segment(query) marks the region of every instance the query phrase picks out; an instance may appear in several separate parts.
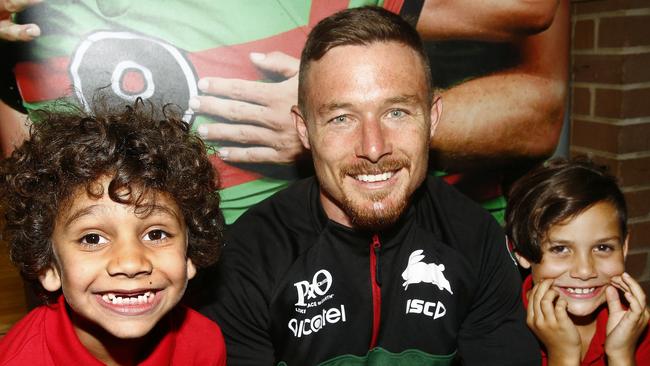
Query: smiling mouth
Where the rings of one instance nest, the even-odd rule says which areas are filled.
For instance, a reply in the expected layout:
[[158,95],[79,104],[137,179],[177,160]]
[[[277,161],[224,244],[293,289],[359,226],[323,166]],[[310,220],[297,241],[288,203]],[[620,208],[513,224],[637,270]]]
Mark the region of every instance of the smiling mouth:
[[125,294],[115,293],[106,293],[101,295],[101,299],[105,302],[114,305],[136,305],[149,304],[153,302],[155,297],[155,291],[147,291],[142,293]]
[[389,180],[395,173],[395,171],[389,171],[391,172],[386,172],[379,174],[363,174],[355,175],[354,177],[356,180],[368,183],[380,182]]
[[572,294],[583,295],[585,295],[593,293],[596,289],[596,287],[586,288],[579,288],[565,287],[566,291]]
[[562,291],[566,296],[576,299],[590,299],[597,296],[601,293],[603,286],[585,287],[575,287],[561,286],[557,288]]

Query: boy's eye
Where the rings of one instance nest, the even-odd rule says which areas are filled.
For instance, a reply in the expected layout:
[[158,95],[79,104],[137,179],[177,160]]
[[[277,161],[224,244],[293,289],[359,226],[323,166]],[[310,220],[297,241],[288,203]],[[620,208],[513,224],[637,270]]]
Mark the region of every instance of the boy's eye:
[[551,246],[549,249],[550,252],[556,254],[560,254],[568,252],[568,248],[566,246],[560,245],[554,245],[556,246]]
[[149,231],[149,232],[145,234],[145,240],[154,241],[159,241],[164,239],[168,237],[168,233],[162,230],[157,229],[155,230]]
[[93,234],[88,234],[83,236],[80,241],[82,244],[89,245],[105,244],[107,241],[105,238],[98,234],[92,233]]
[[614,250],[614,248],[612,245],[608,244],[598,244],[594,249],[599,252],[609,252]]

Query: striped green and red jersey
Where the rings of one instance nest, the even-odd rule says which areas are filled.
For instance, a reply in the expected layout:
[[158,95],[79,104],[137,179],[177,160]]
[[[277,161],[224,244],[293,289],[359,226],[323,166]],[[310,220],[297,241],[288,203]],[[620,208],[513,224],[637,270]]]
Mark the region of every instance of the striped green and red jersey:
[[[198,95],[197,82],[202,77],[217,77],[256,80],[266,79],[248,59],[251,52],[265,53],[279,51],[298,58],[310,29],[321,19],[341,9],[366,5],[379,5],[397,13],[404,10],[404,0],[283,0],[269,1],[249,0],[227,1],[193,0],[177,1],[143,0],[49,0],[18,15],[16,22],[35,22],[41,26],[42,36],[31,42],[15,46],[16,63],[14,72],[23,103],[28,112],[53,105],[54,100],[65,98],[90,106],[97,94],[109,95],[108,101],[122,103],[141,97],[157,104],[173,103],[183,108],[194,129],[203,124],[216,121],[210,115],[192,113],[188,106],[189,98]],[[212,159],[220,175],[221,188],[221,204],[227,223],[231,223],[249,207],[281,189],[300,176],[297,166],[262,164],[235,165],[226,163],[213,154]],[[211,145],[218,147],[224,143],[212,141]],[[415,13],[420,8],[410,6]]]

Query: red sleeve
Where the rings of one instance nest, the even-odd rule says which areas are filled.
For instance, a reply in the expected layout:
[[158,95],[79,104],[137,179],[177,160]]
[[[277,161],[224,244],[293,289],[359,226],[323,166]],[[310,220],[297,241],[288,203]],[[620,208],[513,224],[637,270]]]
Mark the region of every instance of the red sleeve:
[[637,365],[650,365],[650,323],[644,331],[640,337],[642,340],[637,349],[635,355]]

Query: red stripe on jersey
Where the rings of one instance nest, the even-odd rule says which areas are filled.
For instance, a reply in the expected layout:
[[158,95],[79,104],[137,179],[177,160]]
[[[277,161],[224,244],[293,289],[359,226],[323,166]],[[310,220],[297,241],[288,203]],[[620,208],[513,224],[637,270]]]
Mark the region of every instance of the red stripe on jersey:
[[261,178],[262,176],[256,173],[235,167],[226,163],[216,155],[210,155],[209,157],[213,166],[219,173],[219,188],[221,189],[230,187],[256,180]]
[[72,90],[72,83],[68,75],[69,58],[65,57],[58,57],[48,59],[42,62],[25,62],[17,64],[14,70],[19,91],[25,101],[30,103],[56,99],[63,97],[70,94]]

